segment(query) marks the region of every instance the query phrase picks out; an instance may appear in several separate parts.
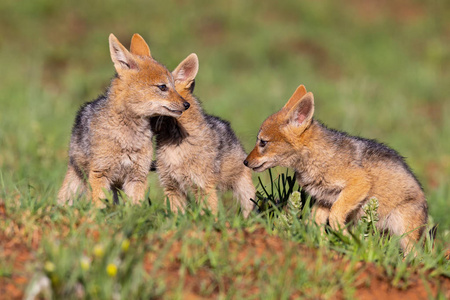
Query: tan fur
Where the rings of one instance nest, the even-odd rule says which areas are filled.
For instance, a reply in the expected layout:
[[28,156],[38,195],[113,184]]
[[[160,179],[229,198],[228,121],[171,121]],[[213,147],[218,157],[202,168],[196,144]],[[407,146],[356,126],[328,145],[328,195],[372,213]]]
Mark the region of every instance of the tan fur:
[[255,189],[253,185],[250,170],[243,166],[242,162],[246,155],[240,143],[224,121],[211,121],[212,117],[205,114],[196,98],[192,94],[194,80],[198,70],[198,60],[196,54],[190,54],[173,72],[177,91],[191,104],[190,109],[176,120],[176,125],[182,132],[179,139],[170,142],[170,134],[158,133],[161,127],[167,125],[167,118],[164,122],[155,117],[155,126],[151,125],[157,134],[157,148],[156,153],[157,169],[161,183],[170,202],[172,210],[184,211],[187,201],[187,194],[189,190],[193,190],[196,200],[205,201],[213,213],[217,213],[218,203],[217,190],[232,190],[235,196],[239,200],[245,218],[253,208],[253,204],[250,199],[255,199]]
[[382,230],[387,230],[396,235],[408,234],[400,241],[404,250],[408,251],[413,243],[419,239],[427,221],[427,203],[420,185],[401,157],[393,150],[375,141],[351,136],[328,128],[312,118],[314,111],[314,99],[312,93],[301,92],[305,87],[300,86],[285,106],[278,112],[267,118],[263,123],[259,132],[257,144],[244,163],[254,170],[260,172],[275,166],[294,167],[299,185],[317,200],[313,210],[316,223],[324,224],[328,221],[333,229],[342,228],[350,221],[359,219],[363,215],[362,206],[371,198],[376,198],[379,203],[378,211],[380,218],[378,225]]
[[151,58],[148,46],[139,34],[133,36],[132,47],[138,54],[129,53],[112,33],[109,38],[111,57],[118,75],[112,82],[105,96],[101,96],[96,100],[87,104],[80,109],[73,128],[69,154],[70,159],[67,173],[62,186],[58,194],[58,203],[71,202],[76,193],[89,191],[90,186],[92,199],[95,205],[100,206],[100,199],[105,198],[104,191],[122,189],[129,198],[136,202],[143,199],[147,182],[146,178],[151,164],[153,151],[149,117],[157,115],[163,115],[178,117],[188,106],[184,99],[177,93],[172,75],[166,68]]

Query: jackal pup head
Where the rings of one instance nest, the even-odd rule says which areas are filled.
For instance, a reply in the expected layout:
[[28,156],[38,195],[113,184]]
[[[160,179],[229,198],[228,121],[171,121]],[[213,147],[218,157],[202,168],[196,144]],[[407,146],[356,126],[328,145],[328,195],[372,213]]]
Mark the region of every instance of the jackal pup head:
[[133,35],[130,48],[130,52],[123,46],[113,34],[110,34],[109,39],[111,58],[114,64],[118,77],[114,79],[112,83],[116,97],[125,111],[141,117],[149,117],[157,115],[165,115],[175,117],[179,117],[185,110],[189,108],[189,103],[184,100],[175,88],[175,82],[173,77],[169,71],[162,65],[152,58],[149,47],[141,36],[137,34]]
[[245,165],[257,172],[261,172],[269,168],[277,166],[289,167],[293,165],[295,161],[296,153],[301,150],[303,134],[311,124],[314,111],[314,98],[311,92],[307,93],[304,86],[300,85],[282,109],[276,113],[268,117],[262,124],[257,137],[257,143],[244,162]]

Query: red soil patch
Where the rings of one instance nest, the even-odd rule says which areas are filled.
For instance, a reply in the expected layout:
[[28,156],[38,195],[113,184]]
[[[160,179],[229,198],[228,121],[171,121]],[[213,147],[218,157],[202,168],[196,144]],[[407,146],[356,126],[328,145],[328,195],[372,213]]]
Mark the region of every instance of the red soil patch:
[[[8,236],[5,232],[0,232],[0,270],[2,271],[0,274],[0,291],[1,299],[22,299],[25,288],[30,278],[30,274],[28,272],[27,267],[33,259],[32,251],[23,241],[20,236]],[[0,222],[5,221],[7,218],[5,206],[2,200],[0,198]]]
[[[4,202],[0,198],[0,227],[4,231],[0,231],[0,272],[0,299],[23,299],[26,288],[31,278],[33,270],[33,264],[36,260],[34,254],[39,248],[43,236],[51,235],[60,239],[64,239],[72,230],[83,224],[89,223],[93,221],[85,216],[80,216],[75,224],[70,225],[71,221],[65,216],[57,226],[45,215],[39,222],[39,226],[35,226],[32,230],[25,230],[22,222],[27,219],[27,215],[17,216],[13,218],[7,214]],[[85,234],[91,236],[95,242],[99,239],[100,233],[94,229],[87,229]],[[79,213],[74,211],[76,215]]]
[[1,270],[7,274],[0,274],[0,291],[1,299],[22,299],[26,287],[30,278],[30,274],[27,268],[34,259],[31,249],[24,244],[19,238],[12,238],[5,235],[4,233],[0,232],[0,260],[2,263]]
[[[277,236],[269,235],[262,227],[252,231],[231,229],[220,231],[206,232],[194,229],[183,233],[190,238],[184,241],[182,236],[177,236],[178,232],[169,232],[164,236],[155,236],[153,241],[148,241],[151,247],[144,259],[144,269],[155,278],[163,280],[167,291],[164,297],[170,297],[180,281],[184,282],[183,293],[184,299],[197,299],[216,298],[222,292],[227,292],[232,287],[248,297],[260,293],[259,278],[262,270],[267,270],[276,276],[285,275],[285,278],[291,278],[290,274],[300,265],[304,265],[307,270],[316,268],[316,263],[319,259],[333,270],[344,270],[350,267],[345,259],[337,254],[333,257],[322,255],[315,249],[308,248],[300,244],[284,240]],[[32,274],[32,267],[36,259],[33,254],[39,246],[42,235],[51,230],[51,226],[42,221],[42,226],[33,233],[22,233],[18,224],[11,222],[15,229],[0,233],[0,271],[0,299],[22,299]],[[439,292],[450,299],[450,279],[442,277],[431,279],[422,278],[419,274],[413,274],[408,280],[408,286],[404,289],[393,287],[383,270],[372,264],[361,262],[351,270],[358,275],[352,285],[356,288],[355,296],[359,299],[421,299],[428,298],[430,292],[434,297]],[[225,259],[219,258],[219,263],[233,262],[232,272],[219,275],[212,271],[211,261],[193,267],[195,271],[183,270],[190,255],[203,254],[210,249],[227,257]],[[8,218],[0,199],[0,228],[7,228],[4,223]],[[292,291],[292,298],[305,296],[306,291]],[[62,239],[68,230],[63,224],[59,229]],[[93,229],[87,233],[97,240],[99,233]],[[281,266],[287,267],[285,273],[273,269]],[[342,292],[338,291],[335,299],[343,299]],[[24,242],[32,238],[29,246]],[[332,280],[330,277],[322,280]]]
[[[245,291],[244,296],[249,297],[259,292],[259,288],[255,283],[259,270],[277,266],[285,266],[285,257],[281,253],[286,253],[286,249],[290,249],[295,252],[295,259],[291,259],[287,273],[291,272],[295,265],[301,262],[306,263],[306,268],[313,268],[319,256],[316,249],[307,248],[301,244],[285,241],[278,237],[269,235],[265,230],[259,229],[253,232],[232,230],[231,229],[224,233],[218,232],[207,237],[208,244],[198,248],[189,244],[194,252],[202,248],[215,248],[221,238],[222,234],[226,234],[229,240],[228,253],[235,253],[234,265],[239,266],[237,273],[241,276],[238,290]],[[149,253],[144,262],[144,267],[147,272],[164,280],[169,295],[178,285],[180,280],[184,280],[184,296],[188,299],[218,298],[220,285],[223,294],[236,278],[227,278],[226,275],[218,279],[208,267],[201,267],[193,273],[181,271],[181,257],[182,247],[187,247],[178,239],[173,240],[174,234],[170,232],[165,239],[153,245],[158,249],[164,248],[171,239],[173,242],[163,259],[162,264],[155,270],[155,261],[161,259],[157,253]],[[441,277],[430,281],[423,279],[416,273],[409,279],[407,288],[403,289],[392,286],[391,282],[381,269],[370,263],[360,263],[353,272],[360,274],[353,285],[356,290],[355,296],[359,299],[424,299],[429,297],[429,293],[434,296],[439,292],[445,292],[445,297],[450,297],[450,278]],[[336,258],[322,257],[323,262],[328,265],[332,265],[336,270],[350,267],[342,258],[336,254]],[[198,236],[200,241],[205,241],[205,232],[191,232],[192,237]],[[299,291],[290,296],[294,298],[304,296],[303,291]],[[337,292],[336,299],[343,299],[342,292]],[[205,295],[205,287],[212,287]]]
[[371,285],[361,284],[357,287],[356,295],[358,299],[405,299],[412,300],[429,299],[431,295],[435,298],[439,290],[442,294],[444,291],[446,299],[450,299],[450,278],[442,277],[434,281],[427,281],[416,274],[408,282],[408,287],[405,289],[396,288],[392,286],[387,278],[385,277],[381,271],[373,266],[368,266],[362,274],[362,281],[369,279]]

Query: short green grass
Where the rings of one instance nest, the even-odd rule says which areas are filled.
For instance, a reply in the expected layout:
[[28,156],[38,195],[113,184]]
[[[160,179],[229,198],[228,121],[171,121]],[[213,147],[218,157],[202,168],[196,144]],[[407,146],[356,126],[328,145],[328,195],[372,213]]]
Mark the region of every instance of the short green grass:
[[[107,4],[43,0],[19,2],[8,0],[0,2],[0,64],[4,73],[0,82],[0,202],[5,204],[7,218],[0,222],[0,230],[9,235],[20,235],[29,246],[37,236],[42,236],[33,264],[28,267],[34,283],[49,277],[51,289],[47,291],[59,298],[77,294],[87,298],[157,298],[169,294],[182,299],[184,282],[202,272],[208,272],[210,280],[199,286],[198,294],[235,298],[248,297],[249,278],[256,281],[255,299],[262,295],[275,299],[296,295],[312,298],[332,298],[338,290],[349,298],[353,296],[358,261],[371,262],[382,268],[395,286],[407,286],[409,277],[416,272],[427,278],[435,278],[441,274],[449,276],[449,263],[442,256],[450,239],[450,187],[448,179],[450,172],[450,70],[449,29],[450,6],[447,2],[393,1],[379,5],[374,1],[243,1],[111,1]],[[112,32],[127,46],[133,33],[138,32],[148,41],[154,57],[172,69],[191,52],[197,53],[201,63],[195,91],[208,112],[229,120],[247,151],[253,147],[259,126],[266,117],[280,108],[300,83],[315,94],[316,116],[331,127],[387,143],[403,155],[422,183],[427,196],[432,224],[439,224],[434,251],[427,247],[415,258],[401,256],[396,238],[387,240],[361,223],[350,237],[330,230],[322,237],[319,228],[305,225],[304,218],[277,218],[281,212],[267,201],[264,213],[243,221],[228,194],[222,195],[224,206],[217,219],[194,205],[186,215],[178,216],[166,213],[164,199],[156,174],[149,174],[149,202],[136,206],[122,205],[97,211],[85,200],[70,207],[55,207],[55,197],[66,170],[68,141],[73,120],[79,106],[103,92],[114,72],[109,55],[107,36]],[[241,234],[264,228],[269,235],[278,237],[289,247],[249,266],[233,264],[238,254],[226,248],[237,240],[227,233],[230,228]],[[286,199],[290,193],[271,190],[271,179],[267,172],[253,177],[263,198]],[[303,245],[316,249],[326,258],[315,260],[312,266],[297,258],[296,250]],[[165,260],[179,263],[179,282],[174,290],[165,280]],[[338,269],[330,262],[337,252],[351,267]],[[0,276],[10,277],[12,266],[0,264]],[[278,179],[287,170],[274,169],[272,179],[279,187]],[[214,248],[206,241],[218,231],[220,238]],[[154,253],[151,271],[145,270],[148,253]],[[174,243],[182,249],[175,255],[169,251]],[[307,215],[309,209],[303,209],[299,216]],[[196,232],[205,233],[200,237],[191,236]],[[291,213],[298,217],[299,211],[294,209]]]
[[[345,235],[327,228],[327,233],[321,235],[321,229],[314,225],[305,225],[309,214],[309,198],[302,198],[297,190],[289,195],[288,191],[298,189],[289,175],[274,176],[274,183],[260,190],[259,199],[260,212],[245,220],[234,210],[221,207],[218,216],[214,216],[200,206],[192,204],[184,215],[175,215],[167,211],[165,204],[144,202],[139,206],[126,204],[111,206],[99,210],[92,207],[89,201],[82,199],[72,207],[59,207],[52,199],[37,204],[34,198],[25,195],[14,203],[5,203],[9,218],[2,225],[5,232],[31,238],[37,235],[42,237],[28,293],[39,286],[43,278],[48,278],[50,288],[42,289],[42,295],[59,298],[156,298],[164,296],[181,298],[185,295],[187,278],[199,278],[205,282],[197,283],[197,293],[205,297],[212,296],[236,298],[259,298],[280,299],[295,295],[311,298],[333,298],[337,292],[341,292],[347,297],[352,297],[359,279],[359,275],[364,269],[357,268],[358,262],[372,263],[382,269],[393,286],[404,289],[410,285],[409,278],[418,274],[427,280],[437,279],[441,275],[450,276],[449,262],[445,259],[442,241],[436,241],[433,249],[431,239],[427,238],[426,246],[405,257],[399,251],[398,238],[384,237],[372,226],[376,219],[362,221]],[[279,236],[282,252],[276,253],[267,251],[259,258],[256,253],[231,250],[256,251],[256,247],[249,247],[246,243],[258,229],[263,229],[266,236]],[[176,284],[170,281],[174,267],[178,276]],[[368,211],[367,217],[376,215],[376,206]],[[207,271],[209,277],[199,276]],[[262,242],[260,250],[267,246]]]

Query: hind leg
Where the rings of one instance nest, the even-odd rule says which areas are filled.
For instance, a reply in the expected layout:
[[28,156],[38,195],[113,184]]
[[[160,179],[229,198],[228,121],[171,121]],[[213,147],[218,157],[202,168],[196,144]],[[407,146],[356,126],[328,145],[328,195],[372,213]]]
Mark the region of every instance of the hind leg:
[[186,192],[182,189],[178,183],[174,181],[167,182],[167,180],[165,180],[164,192],[169,201],[170,205],[170,208],[172,212],[177,212],[184,213],[187,203],[187,196]]
[[426,221],[427,215],[424,220],[420,213],[414,216],[410,214],[405,215],[405,231],[406,235],[401,239],[400,244],[402,248],[405,255],[412,251],[414,247],[419,245],[418,243],[424,232],[426,228],[427,219]]
[[400,240],[400,245],[402,249],[405,256],[413,250],[418,241],[420,237],[416,229],[405,236]]
[[206,189],[194,188],[194,190],[196,201],[202,204],[204,203],[211,211],[214,215],[216,215],[218,211],[218,200],[216,187],[213,185],[210,186],[205,188]]
[[256,191],[252,181],[251,174],[250,172],[246,172],[245,176],[237,181],[233,186],[233,192],[235,196],[239,201],[244,218],[247,218],[250,213],[255,207],[255,203],[249,199],[256,201]]
[[404,235],[400,240],[400,245],[405,255],[407,255],[413,249],[415,244],[416,244],[420,237],[418,230],[406,225],[403,216],[396,211],[390,214],[386,221],[382,223],[381,230],[387,230],[390,234],[400,236]]
[[330,209],[317,203],[313,205],[311,212],[311,217],[310,215],[311,221],[314,221],[317,225],[321,226],[326,224],[330,213]]
[[408,203],[408,206],[404,205],[396,208],[392,211],[389,214],[381,225],[382,229],[387,229],[392,234],[400,236],[403,236],[400,241],[400,245],[405,255],[412,251],[422,236],[427,222],[426,202],[422,203]]
[[140,201],[144,199],[145,195],[146,181],[138,180],[132,180],[134,181],[129,181],[125,183],[123,188],[126,195],[132,200],[133,204],[138,204],[139,202]]
[[63,183],[58,193],[57,200],[60,205],[66,204],[73,205],[73,198],[76,194],[81,193],[86,193],[86,185],[82,178],[79,177],[75,171],[74,167],[69,164]]
[[321,233],[324,234],[325,232],[325,226],[327,223],[330,212],[330,208],[317,204],[319,203],[315,203],[311,208],[311,212],[309,217],[305,222],[308,226],[313,224],[316,223],[320,228]]
[[111,186],[111,185],[108,179],[103,173],[102,171],[97,171],[91,170],[89,174],[89,183],[92,190],[91,195],[92,200],[94,205],[99,208],[103,207],[104,206],[100,199],[105,199],[106,197],[104,190],[109,190]]

